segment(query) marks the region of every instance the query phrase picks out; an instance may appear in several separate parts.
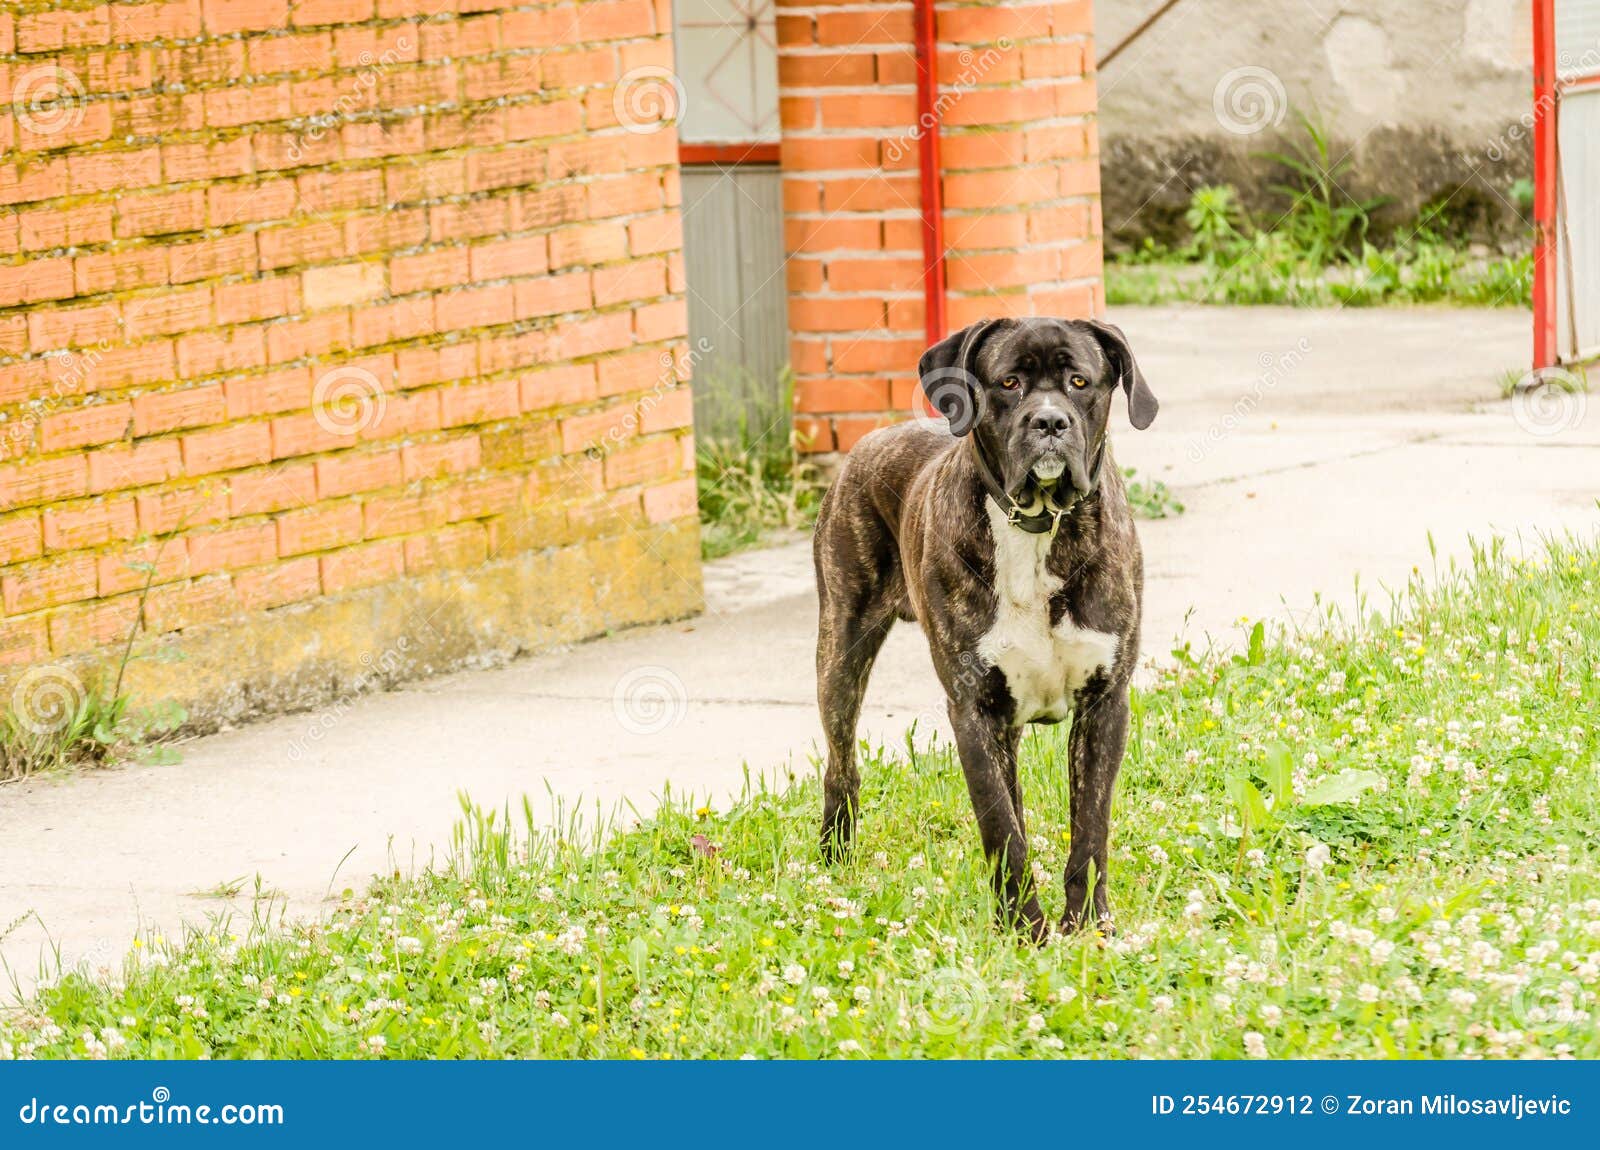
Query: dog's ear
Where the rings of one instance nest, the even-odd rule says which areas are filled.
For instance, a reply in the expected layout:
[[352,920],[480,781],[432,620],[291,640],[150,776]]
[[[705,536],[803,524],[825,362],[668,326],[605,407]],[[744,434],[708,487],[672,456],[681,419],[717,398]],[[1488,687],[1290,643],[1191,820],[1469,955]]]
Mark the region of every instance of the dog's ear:
[[1003,321],[990,319],[981,321],[948,336],[923,352],[918,365],[921,387],[930,405],[947,418],[953,435],[962,436],[968,434],[977,422],[981,410],[982,385],[975,372],[975,357],[981,340]]
[[1098,321],[1087,321],[1106,354],[1118,371],[1120,381],[1127,394],[1130,421],[1136,429],[1143,430],[1153,422],[1158,410],[1158,402],[1149,388],[1123,332],[1114,325]]

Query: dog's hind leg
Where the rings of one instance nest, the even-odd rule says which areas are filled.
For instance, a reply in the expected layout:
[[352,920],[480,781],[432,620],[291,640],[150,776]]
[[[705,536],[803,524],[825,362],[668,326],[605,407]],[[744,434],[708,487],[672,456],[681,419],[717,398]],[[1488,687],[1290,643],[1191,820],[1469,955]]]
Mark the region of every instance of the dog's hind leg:
[[860,779],[855,760],[857,724],[870,670],[896,616],[888,604],[872,601],[871,596],[829,594],[825,582],[820,589],[821,606],[817,660],[819,708],[829,749],[824,784],[822,847],[825,858],[832,862],[847,852],[851,843],[858,806]]

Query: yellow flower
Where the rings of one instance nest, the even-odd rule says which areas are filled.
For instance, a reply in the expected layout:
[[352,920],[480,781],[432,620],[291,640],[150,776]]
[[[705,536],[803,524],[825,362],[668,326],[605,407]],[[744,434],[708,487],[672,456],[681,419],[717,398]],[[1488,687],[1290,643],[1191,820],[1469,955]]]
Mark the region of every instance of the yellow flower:
[[630,1049],[630,1056],[637,1060],[642,1060],[646,1058],[646,1052],[641,1048],[635,1046]]

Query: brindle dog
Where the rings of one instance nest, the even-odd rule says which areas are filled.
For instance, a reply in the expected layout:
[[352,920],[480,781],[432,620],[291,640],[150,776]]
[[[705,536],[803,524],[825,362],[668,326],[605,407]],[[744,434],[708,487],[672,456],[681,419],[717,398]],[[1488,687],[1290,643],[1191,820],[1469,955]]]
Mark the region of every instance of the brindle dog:
[[1073,719],[1069,741],[1071,844],[1065,874],[1064,932],[1092,922],[1110,927],[1106,884],[1110,807],[1129,727],[1128,689],[1139,648],[1143,578],[1142,555],[1120,471],[1112,460],[1107,431],[1114,390],[1125,388],[1131,423],[1141,430],[1153,421],[1158,406],[1120,329],[1101,322],[1036,318],[985,320],[930,347],[918,364],[923,388],[950,428],[918,422],[878,430],[858,442],[823,501],[813,543],[821,607],[817,662],[819,702],[828,745],[822,841],[830,860],[848,849],[854,834],[860,782],[854,747],[859,712],[872,664],[896,618],[921,623],[948,700],[948,711],[986,855],[992,865],[1000,917],[1040,941],[1050,934],[1031,877],[1017,756],[1024,725]]

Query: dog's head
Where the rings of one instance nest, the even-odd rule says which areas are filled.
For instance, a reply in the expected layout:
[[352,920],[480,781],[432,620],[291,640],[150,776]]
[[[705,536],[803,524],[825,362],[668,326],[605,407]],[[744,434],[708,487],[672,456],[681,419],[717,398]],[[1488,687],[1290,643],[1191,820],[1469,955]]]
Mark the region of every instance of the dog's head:
[[925,351],[918,365],[921,383],[929,402],[949,420],[953,434],[974,436],[1008,494],[1020,502],[1029,502],[1029,487],[1052,492],[1060,499],[1085,497],[1095,488],[1097,457],[1105,438],[1114,393],[1119,383],[1126,392],[1130,422],[1141,431],[1153,422],[1158,406],[1120,329],[1100,321],[1041,318],[984,320],[952,335]]

